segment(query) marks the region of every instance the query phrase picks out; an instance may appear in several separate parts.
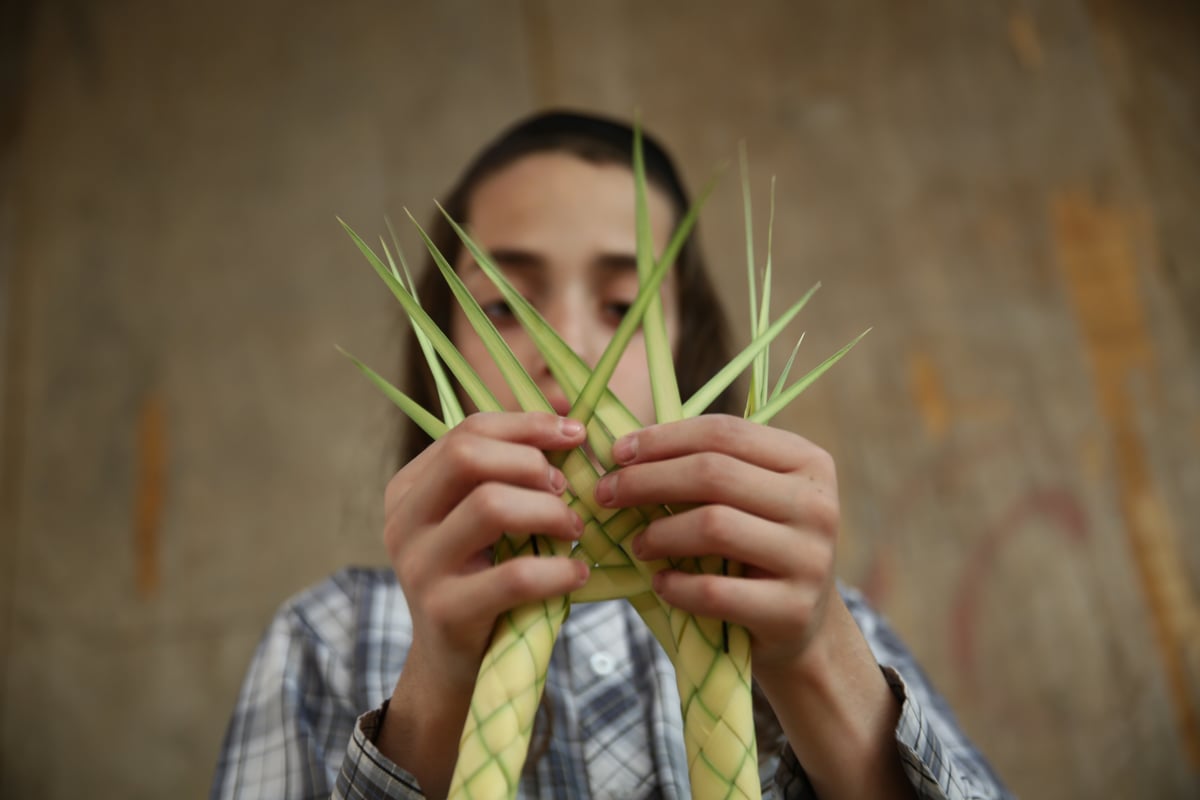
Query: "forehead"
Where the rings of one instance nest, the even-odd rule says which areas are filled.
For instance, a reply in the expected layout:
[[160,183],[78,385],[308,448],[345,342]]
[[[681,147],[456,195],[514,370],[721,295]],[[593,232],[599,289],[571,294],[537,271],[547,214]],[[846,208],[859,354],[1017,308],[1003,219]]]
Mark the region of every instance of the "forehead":
[[[627,166],[614,163],[592,163],[569,153],[547,152],[524,156],[484,179],[473,191],[467,205],[467,219],[474,233],[486,242],[495,238],[530,236],[550,240],[564,240],[602,237],[608,246],[632,247],[635,240],[635,206],[633,173]],[[651,185],[648,194],[648,203],[656,242],[664,242],[676,216],[665,193]]]

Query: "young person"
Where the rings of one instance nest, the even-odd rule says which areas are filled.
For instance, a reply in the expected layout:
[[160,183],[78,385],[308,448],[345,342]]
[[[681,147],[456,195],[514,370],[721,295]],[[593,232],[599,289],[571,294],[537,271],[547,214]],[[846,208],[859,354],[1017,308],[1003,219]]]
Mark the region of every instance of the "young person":
[[[580,426],[553,414],[522,413],[489,356],[432,268],[418,289],[424,304],[503,404],[506,413],[475,414],[435,443],[410,435],[406,463],[387,485],[384,539],[391,569],[346,569],[284,605],[256,652],[228,730],[212,791],[213,797],[420,797],[446,794],[479,665],[496,616],[511,607],[573,591],[588,577],[585,564],[566,558],[519,558],[493,566],[489,549],[505,530],[532,530],[567,540],[579,538],[582,524],[559,496],[564,480],[543,453],[583,445]],[[667,603],[690,612],[744,624],[751,634],[760,763],[765,795],[779,797],[1001,797],[1006,793],[895,635],[856,593],[834,580],[839,508],[834,464],[829,454],[798,435],[753,424],[726,413],[646,428],[619,441],[613,451],[623,467],[597,485],[597,502],[615,508],[651,502],[694,504],[694,509],[654,522],[632,545],[644,560],[717,554],[748,565],[744,578],[662,572],[654,588]],[[580,356],[593,364],[637,293],[631,131],[623,122],[554,111],[523,120],[488,145],[469,166],[445,204]],[[673,666],[627,602],[575,605],[555,648],[545,689],[543,738],[522,774],[521,792],[528,797],[687,798],[688,777]],[[729,359],[723,317],[693,235],[664,286],[664,310],[684,397]],[[570,403],[502,299],[439,217],[433,237],[561,416]],[[667,151],[647,136],[645,146],[655,243],[662,248],[689,201]],[[609,385],[642,422],[654,423],[644,350],[635,338]],[[410,390],[429,407],[437,407],[421,356],[409,347]],[[715,410],[737,413],[739,399],[727,394]]]

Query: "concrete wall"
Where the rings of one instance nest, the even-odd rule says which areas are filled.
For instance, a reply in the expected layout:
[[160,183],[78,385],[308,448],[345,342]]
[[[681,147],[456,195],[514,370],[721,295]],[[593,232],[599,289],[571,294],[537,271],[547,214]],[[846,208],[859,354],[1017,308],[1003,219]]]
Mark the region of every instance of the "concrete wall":
[[[677,150],[694,186],[747,139],[761,220],[771,174],[779,178],[775,254],[781,298],[825,282],[803,321],[808,365],[869,325],[865,343],[777,422],[829,447],[839,460],[846,522],[839,570],[890,615],[1009,783],[1026,797],[1130,796],[1193,797],[1200,780],[1200,411],[1200,225],[1200,72],[1196,13],[1183,2],[750,2],[254,2],[43,1],[9,5],[31,11],[4,62],[3,100],[14,113],[0,152],[0,363],[4,393],[0,525],[0,796],[75,797],[80,775],[94,796],[129,798],[203,794],[234,696],[260,631],[282,599],[346,562],[381,562],[378,534],[396,416],[333,349],[340,343],[373,364],[398,371],[400,325],[391,300],[335,224],[335,214],[370,232],[408,205],[422,216],[465,158],[503,123],[538,106],[565,104],[629,115],[635,108]],[[730,298],[745,296],[738,182],[729,175],[703,220],[705,242]]]

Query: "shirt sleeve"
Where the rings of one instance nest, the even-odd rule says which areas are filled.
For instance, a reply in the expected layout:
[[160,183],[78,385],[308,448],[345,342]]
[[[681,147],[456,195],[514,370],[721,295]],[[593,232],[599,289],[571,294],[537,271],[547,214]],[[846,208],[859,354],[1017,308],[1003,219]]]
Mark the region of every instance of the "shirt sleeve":
[[399,800],[424,798],[423,792],[412,774],[394,764],[379,752],[375,744],[388,704],[385,700],[382,707],[362,715],[356,725],[339,772],[332,796],[334,800]]
[[353,602],[344,583],[330,580],[283,606],[262,637],[247,673],[225,735],[210,794],[213,800],[271,797],[286,800],[329,795],[358,713],[350,704],[352,679],[346,637],[353,628]]
[[[867,640],[891,689],[902,705],[895,733],[897,746],[907,777],[921,800],[992,800],[1011,797],[982,755],[960,729],[946,701],[937,693],[899,637],[854,589],[841,588],[843,598]],[[795,754],[785,745],[775,778],[775,796],[789,800],[815,799],[816,795]]]

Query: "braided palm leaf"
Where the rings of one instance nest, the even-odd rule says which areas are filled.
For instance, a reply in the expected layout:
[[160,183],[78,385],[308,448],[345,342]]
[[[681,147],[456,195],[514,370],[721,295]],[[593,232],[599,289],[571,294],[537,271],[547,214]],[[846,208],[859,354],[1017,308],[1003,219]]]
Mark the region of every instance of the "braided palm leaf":
[[[760,798],[751,692],[750,634],[742,627],[691,615],[667,605],[651,590],[654,573],[669,568],[698,573],[740,575],[742,566],[714,557],[645,563],[633,556],[628,544],[653,520],[681,510],[660,505],[608,510],[595,504],[594,489],[600,473],[616,468],[611,453],[614,440],[642,426],[606,387],[614,368],[639,325],[645,335],[657,418],[662,423],[698,415],[749,366],[752,371],[746,417],[764,424],[851,349],[861,335],[800,379],[784,388],[795,350],[773,392],[767,390],[768,347],[811,297],[816,286],[773,323],[769,321],[770,255],[766,263],[761,300],[756,295],[752,249],[748,245],[753,341],[691,399],[680,401],[658,290],[691,230],[710,186],[682,219],[669,244],[657,261],[652,250],[640,132],[634,132],[634,167],[637,206],[639,294],[595,368],[589,368],[506,280],[487,254],[451,219],[450,223],[531,336],[572,405],[569,416],[586,425],[592,460],[580,449],[550,456],[568,479],[565,499],[584,521],[584,533],[577,544],[519,533],[505,534],[494,549],[497,562],[519,557],[568,556],[584,560],[592,570],[587,584],[572,595],[520,606],[500,616],[481,664],[459,748],[450,797],[474,800],[515,798],[553,648],[571,603],[626,597],[675,664],[693,797],[702,798]],[[436,440],[465,417],[441,361],[480,411],[501,410],[499,403],[446,336],[420,307],[409,279],[403,279],[385,243],[386,265],[360,237],[342,223],[353,240],[404,307],[437,383],[442,417],[426,410],[351,355],[358,368],[413,421]],[[418,224],[427,248],[524,410],[553,410],[445,259]],[[747,235],[750,239],[750,203],[745,199]]]

